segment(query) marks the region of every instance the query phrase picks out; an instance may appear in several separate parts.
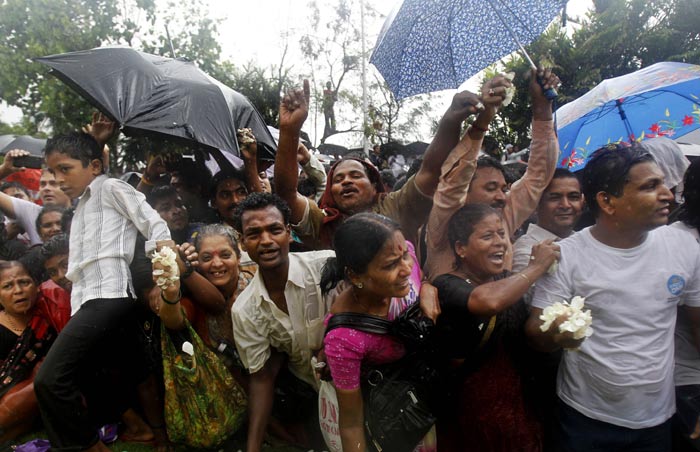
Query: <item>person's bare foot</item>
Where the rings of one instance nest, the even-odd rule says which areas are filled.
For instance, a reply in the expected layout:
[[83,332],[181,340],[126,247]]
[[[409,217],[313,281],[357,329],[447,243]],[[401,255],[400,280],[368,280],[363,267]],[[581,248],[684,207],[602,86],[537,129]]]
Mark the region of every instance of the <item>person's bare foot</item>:
[[164,425],[160,427],[152,427],[152,430],[155,437],[153,449],[157,452],[171,452],[175,450],[173,445],[170,442]]
[[151,442],[155,438],[154,433],[150,426],[144,421],[140,415],[130,408],[121,417],[125,427],[124,431],[120,436],[120,440],[127,442]]

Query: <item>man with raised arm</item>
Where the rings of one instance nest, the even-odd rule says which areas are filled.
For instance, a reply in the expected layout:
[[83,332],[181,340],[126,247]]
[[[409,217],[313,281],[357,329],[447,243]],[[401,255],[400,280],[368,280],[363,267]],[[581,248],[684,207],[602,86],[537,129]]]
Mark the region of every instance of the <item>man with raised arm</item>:
[[466,92],[457,94],[440,122],[436,136],[426,151],[421,167],[416,175],[408,180],[401,190],[387,194],[381,181],[381,177],[374,165],[364,160],[348,158],[336,163],[329,174],[327,187],[318,205],[297,192],[298,173],[297,168],[297,149],[301,128],[308,114],[309,91],[308,82],[304,81],[304,91],[299,90],[290,92],[280,107],[280,137],[275,165],[275,189],[277,194],[288,203],[291,209],[294,230],[305,244],[315,249],[330,248],[334,231],[347,217],[359,212],[370,211],[384,215],[399,222],[406,238],[415,244],[418,240],[418,230],[427,220],[432,204],[432,198],[438,183],[441,167],[450,152],[458,142],[461,125],[466,117],[483,109],[483,105],[476,96]]

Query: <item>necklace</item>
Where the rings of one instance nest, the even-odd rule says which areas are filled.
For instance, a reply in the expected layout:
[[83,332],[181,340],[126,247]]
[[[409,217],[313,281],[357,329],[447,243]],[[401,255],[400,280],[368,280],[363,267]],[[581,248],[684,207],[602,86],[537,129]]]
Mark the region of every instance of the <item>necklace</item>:
[[5,311],[3,309],[2,313],[5,318],[6,318],[10,328],[13,332],[17,334],[21,334],[24,330],[25,328],[19,326],[14,318]]
[[463,277],[468,284],[476,286],[481,284],[481,281],[480,281],[471,274],[466,269],[458,268],[457,267],[456,272],[459,276]]

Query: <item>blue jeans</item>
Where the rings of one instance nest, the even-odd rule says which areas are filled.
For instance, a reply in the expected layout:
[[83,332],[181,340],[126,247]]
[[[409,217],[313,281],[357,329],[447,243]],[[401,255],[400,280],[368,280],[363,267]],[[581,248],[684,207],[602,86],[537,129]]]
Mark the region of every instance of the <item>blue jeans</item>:
[[561,450],[567,452],[670,452],[672,448],[672,424],[670,419],[663,423],[653,427],[638,429],[632,429],[615,425],[590,418],[580,413],[560,400],[558,401]]

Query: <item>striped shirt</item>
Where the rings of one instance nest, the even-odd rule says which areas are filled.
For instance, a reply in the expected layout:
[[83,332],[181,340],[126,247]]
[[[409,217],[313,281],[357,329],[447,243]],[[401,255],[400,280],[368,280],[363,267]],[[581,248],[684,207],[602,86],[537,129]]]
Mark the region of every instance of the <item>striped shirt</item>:
[[69,248],[69,262],[67,276],[73,283],[71,295],[72,316],[86,302],[93,299],[109,299],[135,296],[129,266],[134,257],[135,243],[139,232],[147,238],[146,249],[153,249],[156,240],[170,240],[170,234],[166,223],[146,201],[144,195],[125,182],[101,174],[94,179],[79,198],[72,221]]

